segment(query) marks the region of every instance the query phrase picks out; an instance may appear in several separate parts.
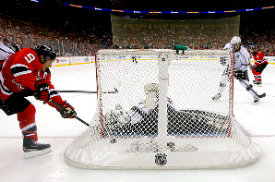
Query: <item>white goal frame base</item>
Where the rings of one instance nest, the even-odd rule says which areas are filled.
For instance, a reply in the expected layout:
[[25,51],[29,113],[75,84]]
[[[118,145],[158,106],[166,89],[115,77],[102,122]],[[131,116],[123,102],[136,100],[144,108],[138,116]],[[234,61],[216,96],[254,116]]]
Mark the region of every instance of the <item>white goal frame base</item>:
[[[85,147],[83,150],[71,149],[69,153],[66,149],[65,156],[66,161],[70,164],[81,168],[92,169],[214,169],[233,168],[237,168],[246,166],[254,163],[260,158],[261,154],[261,150],[258,145],[252,142],[249,147],[244,148],[244,150],[238,151],[231,150],[226,151],[214,152],[210,153],[206,151],[191,151],[178,152],[166,151],[167,158],[167,163],[164,165],[157,165],[154,160],[156,153],[130,153],[126,151],[120,151],[118,149],[117,153],[107,153],[103,150],[102,152],[97,153],[93,153],[93,156],[89,157],[89,152],[85,151]],[[110,146],[112,148],[113,143],[110,143],[110,139],[106,139],[105,144]],[[189,145],[188,144],[181,147],[184,148]],[[92,148],[90,145],[88,148]],[[130,149],[130,142],[129,147]]]

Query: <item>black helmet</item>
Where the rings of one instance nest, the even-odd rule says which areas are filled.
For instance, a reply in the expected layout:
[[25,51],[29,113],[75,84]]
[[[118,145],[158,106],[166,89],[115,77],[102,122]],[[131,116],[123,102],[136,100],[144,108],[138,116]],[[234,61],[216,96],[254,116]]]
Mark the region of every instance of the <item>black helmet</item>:
[[46,45],[37,45],[34,50],[35,50],[35,52],[39,55],[37,56],[44,55],[45,57],[45,61],[49,60],[50,59],[54,59],[52,60],[56,59],[56,54],[55,52],[50,46]]

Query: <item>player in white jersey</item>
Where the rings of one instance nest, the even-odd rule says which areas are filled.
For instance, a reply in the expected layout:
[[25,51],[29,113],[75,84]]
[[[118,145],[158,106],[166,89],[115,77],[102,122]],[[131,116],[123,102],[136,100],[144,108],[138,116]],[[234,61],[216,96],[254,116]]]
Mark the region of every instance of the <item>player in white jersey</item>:
[[[241,85],[254,97],[254,101],[255,103],[259,102],[259,98],[265,97],[265,93],[261,95],[257,94],[253,87],[249,82],[249,80],[247,70],[249,69],[250,57],[250,56],[247,50],[242,46],[241,45],[241,41],[240,37],[234,36],[229,44],[228,44],[224,47],[232,50],[234,54],[235,59],[235,63],[234,66],[235,72],[234,74],[236,79],[238,79]],[[212,97],[213,100],[217,100],[220,98],[223,91],[229,78],[229,72],[227,71],[228,72],[225,71],[221,79],[218,92],[214,97]]]
[[3,39],[3,43],[1,43],[0,48],[0,64],[5,60],[11,56],[11,55],[20,50],[20,48],[16,45],[13,43],[12,42],[12,38],[10,37],[6,37]]
[[13,54],[15,53],[13,50],[8,47],[4,45],[4,44],[3,42],[0,46],[0,62],[4,61],[5,60]]

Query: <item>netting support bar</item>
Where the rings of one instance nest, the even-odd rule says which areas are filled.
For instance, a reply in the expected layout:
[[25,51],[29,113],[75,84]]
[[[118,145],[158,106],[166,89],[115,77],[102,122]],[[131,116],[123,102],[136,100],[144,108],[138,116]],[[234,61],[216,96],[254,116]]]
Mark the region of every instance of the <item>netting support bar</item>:
[[166,152],[167,142],[167,127],[168,123],[167,118],[167,98],[169,79],[168,69],[169,65],[169,57],[166,52],[166,55],[160,53],[158,61],[159,69],[159,103],[158,122],[158,152],[160,153],[164,153]]

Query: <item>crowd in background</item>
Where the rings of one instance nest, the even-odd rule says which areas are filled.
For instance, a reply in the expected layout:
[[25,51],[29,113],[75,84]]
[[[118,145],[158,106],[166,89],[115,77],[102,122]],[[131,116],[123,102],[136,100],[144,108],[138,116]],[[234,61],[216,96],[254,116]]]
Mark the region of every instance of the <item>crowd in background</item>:
[[[28,3],[21,3],[18,1],[8,7],[12,4],[0,4],[0,39],[7,36],[12,37],[14,42],[22,47],[33,47],[39,44],[48,44],[53,47],[59,56],[89,56],[94,55],[99,49],[118,48],[140,48],[141,46],[151,48],[173,48],[175,43],[191,47],[195,49],[221,49],[228,40],[226,29],[222,30],[216,30],[216,34],[211,36],[211,32],[215,29],[201,29],[201,27],[194,27],[194,29],[182,29],[182,27],[174,27],[156,26],[149,29],[143,25],[130,25],[121,29],[116,30],[112,30],[112,27],[109,13],[97,12],[88,10],[73,8],[64,8],[60,4],[56,8],[52,8],[51,17],[44,14],[49,10],[49,6],[40,5]],[[256,48],[263,51],[270,56],[275,56],[275,28],[270,25],[274,24],[274,20],[264,21],[258,22],[254,20],[255,14],[249,22],[241,22],[240,35],[244,45],[248,46],[254,44],[258,47]],[[124,1],[110,0],[108,5],[117,7],[117,9],[122,9],[127,6],[129,10],[136,4],[131,1]],[[17,9],[23,8],[27,12],[23,17]],[[202,33],[193,33],[199,29]],[[265,11],[257,11],[258,15]],[[114,36],[112,31],[118,31]],[[156,10],[162,7],[155,6]],[[250,19],[246,14],[243,16]],[[137,5],[136,8],[143,8]]]
[[113,36],[113,45],[119,45],[122,47],[140,47],[140,45],[152,49],[160,49],[173,48],[175,44],[185,45],[193,49],[222,49],[227,42],[229,42],[232,37],[239,34],[239,16],[230,17],[217,19],[212,19],[204,20],[200,19],[194,20],[187,20],[183,21],[179,20],[161,20],[135,19],[115,16],[111,16],[114,21],[112,26]]
[[47,44],[54,48],[56,52],[59,56],[89,56],[94,55],[100,49],[105,48],[109,48],[112,44],[112,38],[110,34],[106,34],[101,36],[97,35],[91,35],[88,39],[84,36],[74,36],[74,33],[63,35],[58,33],[62,31],[44,31],[43,26],[38,26],[42,29],[38,30],[37,26],[32,25],[32,23],[18,22],[14,20],[12,21],[6,21],[0,18],[0,41],[6,37],[11,37],[14,43],[18,45],[22,48],[29,47],[33,48],[39,44]]

